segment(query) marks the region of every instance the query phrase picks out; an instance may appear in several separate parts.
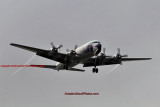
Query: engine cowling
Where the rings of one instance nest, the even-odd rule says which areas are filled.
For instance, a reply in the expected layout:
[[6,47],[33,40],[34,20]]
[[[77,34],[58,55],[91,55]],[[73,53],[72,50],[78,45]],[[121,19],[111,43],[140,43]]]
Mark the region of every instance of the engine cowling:
[[70,55],[74,55],[75,57],[76,53],[74,50],[71,50],[70,53]]

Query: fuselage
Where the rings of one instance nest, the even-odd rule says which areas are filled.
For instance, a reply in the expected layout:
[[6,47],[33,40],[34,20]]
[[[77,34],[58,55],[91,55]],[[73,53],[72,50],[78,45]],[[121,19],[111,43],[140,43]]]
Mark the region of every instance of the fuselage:
[[[92,41],[91,41],[77,48],[77,49],[74,51],[78,54],[72,58],[71,62],[68,63],[68,68],[71,68],[77,65],[77,64],[81,64],[80,63],[85,61],[94,56],[98,55],[101,51],[101,44],[98,40],[94,40]],[[55,70],[64,70],[64,68],[65,64],[58,62],[57,62]]]

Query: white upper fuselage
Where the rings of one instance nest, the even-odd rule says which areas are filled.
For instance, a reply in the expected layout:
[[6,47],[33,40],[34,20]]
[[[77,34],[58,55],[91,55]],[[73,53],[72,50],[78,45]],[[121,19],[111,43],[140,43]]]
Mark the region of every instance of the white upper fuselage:
[[[73,57],[70,63],[68,63],[68,68],[70,68],[77,65],[78,64],[82,62],[87,60],[92,57],[99,54],[101,50],[101,44],[98,40],[95,40],[91,41],[77,48],[75,51],[77,54],[77,55]],[[57,62],[56,66],[57,65],[58,66],[54,69],[59,70],[63,70],[65,65],[65,64]]]

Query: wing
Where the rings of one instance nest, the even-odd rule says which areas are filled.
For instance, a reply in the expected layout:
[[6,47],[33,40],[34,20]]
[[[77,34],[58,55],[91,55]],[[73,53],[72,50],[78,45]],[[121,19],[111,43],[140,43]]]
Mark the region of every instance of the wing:
[[[36,67],[45,68],[54,69],[58,66],[54,65],[31,65],[31,66]],[[67,70],[73,71],[77,71],[84,72],[86,70],[74,68],[70,68]]]
[[63,63],[65,63],[64,59],[67,57],[67,54],[60,53],[58,52],[59,53],[54,53],[54,55],[49,55],[50,50],[39,49],[37,48],[26,46],[12,43],[10,45],[20,48],[33,52],[37,53],[36,54],[36,55],[52,60],[57,61]]
[[121,64],[121,62],[126,61],[134,61],[149,60],[153,58],[121,58],[120,60],[116,58],[112,57],[108,57],[106,58],[102,58],[104,59],[98,58],[96,60],[96,65],[95,62],[95,58],[91,58],[84,62],[82,63],[84,64],[83,67],[88,67],[93,66],[97,65],[95,66],[109,65],[117,64]]

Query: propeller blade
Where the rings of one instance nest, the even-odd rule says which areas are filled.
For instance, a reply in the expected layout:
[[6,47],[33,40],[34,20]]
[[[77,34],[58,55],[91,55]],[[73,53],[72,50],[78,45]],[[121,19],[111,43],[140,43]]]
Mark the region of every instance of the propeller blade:
[[78,46],[79,45],[75,45],[74,50],[76,50]]
[[118,53],[119,55],[120,53],[120,48],[117,49]]
[[103,48],[103,54],[105,54],[106,48]]
[[62,43],[61,45],[58,45],[57,48],[59,49],[63,47]]
[[52,47],[52,48],[56,48],[55,47],[53,43],[52,41],[50,44]]

